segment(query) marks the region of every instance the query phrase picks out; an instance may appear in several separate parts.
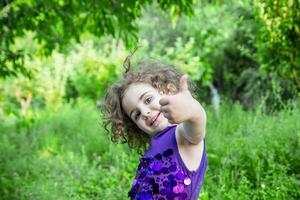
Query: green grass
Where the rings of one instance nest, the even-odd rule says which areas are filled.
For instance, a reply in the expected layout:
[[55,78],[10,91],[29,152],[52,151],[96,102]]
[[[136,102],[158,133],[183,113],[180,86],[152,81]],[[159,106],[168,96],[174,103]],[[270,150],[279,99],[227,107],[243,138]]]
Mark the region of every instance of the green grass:
[[[66,104],[59,112],[40,111],[34,113],[30,119],[22,119],[11,116],[6,117],[0,125],[0,199],[126,199],[138,162],[138,155],[130,150],[124,145],[116,145],[111,143],[106,133],[100,125],[100,115],[90,103],[80,102],[73,106]],[[245,111],[237,104],[231,106],[223,106],[219,118],[207,107],[208,123],[206,139],[209,163],[200,199],[300,199],[300,112],[299,108],[287,109],[267,115],[259,108],[253,112]]]
[[208,116],[207,147],[209,165],[205,179],[203,190],[203,195],[209,199],[300,199],[300,172],[300,123],[299,125],[300,114],[299,109],[290,110],[288,109],[268,115],[262,113],[260,109],[250,112],[246,112],[237,104],[233,106],[223,106],[221,114],[218,118],[214,116]]

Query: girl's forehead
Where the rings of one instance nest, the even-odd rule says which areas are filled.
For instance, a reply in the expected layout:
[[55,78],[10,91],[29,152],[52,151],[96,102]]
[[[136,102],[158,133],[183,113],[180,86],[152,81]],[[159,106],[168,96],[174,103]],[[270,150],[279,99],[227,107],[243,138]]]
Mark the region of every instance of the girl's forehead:
[[134,99],[138,97],[138,98],[144,93],[148,91],[157,91],[153,86],[147,83],[133,83],[124,91],[123,100],[123,101],[129,98],[130,99]]
[[151,90],[156,91],[156,90],[153,86],[148,83],[140,82],[135,82],[137,83],[133,83],[129,85],[126,89],[124,93],[124,96],[126,96],[126,93],[135,93],[135,94],[144,92],[145,91],[150,89]]

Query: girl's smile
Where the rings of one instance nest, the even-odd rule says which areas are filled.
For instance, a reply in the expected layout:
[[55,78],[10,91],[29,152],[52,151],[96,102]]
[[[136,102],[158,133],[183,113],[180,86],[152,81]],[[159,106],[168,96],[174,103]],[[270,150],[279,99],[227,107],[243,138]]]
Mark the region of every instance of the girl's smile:
[[148,134],[153,136],[170,125],[169,121],[164,117],[160,110],[159,100],[163,97],[159,94],[158,90],[149,84],[140,82],[136,83],[132,83],[126,90],[123,97],[122,102],[122,106],[125,112],[134,122],[139,128]]
[[151,121],[151,126],[152,126],[156,127],[160,121],[161,112],[159,112],[155,118],[154,116],[152,123]]

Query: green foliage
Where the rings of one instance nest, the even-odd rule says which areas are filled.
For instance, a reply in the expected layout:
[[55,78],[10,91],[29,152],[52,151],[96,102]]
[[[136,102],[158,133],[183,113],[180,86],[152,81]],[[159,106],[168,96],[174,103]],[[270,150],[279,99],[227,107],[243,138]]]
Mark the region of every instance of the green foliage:
[[257,14],[258,22],[260,22],[259,30],[257,40],[257,48],[258,46],[257,58],[260,64],[260,70],[265,73],[276,73],[280,78],[286,79],[290,82],[289,86],[291,90],[298,92],[299,97],[300,85],[300,55],[299,51],[300,47],[300,0],[294,0],[285,1],[277,0],[273,1],[265,0],[255,1],[255,6],[257,10]]
[[[234,49],[230,49],[226,52],[227,45],[231,45],[235,48],[239,45],[241,46],[249,38],[241,39],[244,35],[236,33],[238,29],[245,21],[242,17],[238,16],[239,4],[234,1],[233,2],[212,4],[208,3],[198,2],[194,9],[194,15],[192,18],[184,17],[180,19],[175,27],[171,25],[170,21],[166,16],[153,6],[147,9],[144,16],[139,22],[141,29],[140,36],[150,43],[148,53],[153,57],[160,57],[161,60],[167,59],[182,68],[197,84],[201,93],[201,97],[202,101],[210,101],[210,96],[209,85],[215,85],[223,95],[230,96],[231,93],[223,89],[234,90],[236,83],[236,78],[240,76],[239,72],[252,66],[247,65],[248,59],[238,54],[233,58],[228,56],[227,52],[231,53],[235,55]],[[232,76],[232,80],[225,80],[226,72]],[[242,27],[250,28],[249,23]],[[151,31],[153,30],[161,30],[159,31]],[[235,33],[238,38],[235,38]]]
[[211,199],[297,199],[300,197],[298,180],[299,174],[298,170],[300,161],[298,156],[299,152],[300,137],[299,126],[296,121],[299,116],[299,108],[289,109],[270,115],[265,114],[264,110],[265,106],[263,103],[251,112],[242,111],[241,105],[237,104],[233,106],[224,106],[218,119],[209,113],[208,129],[207,133],[207,146],[209,165],[204,184],[204,191],[208,194]]
[[[166,6],[164,1],[151,5],[146,4],[141,5],[145,10],[136,16],[144,15],[133,23],[139,28],[140,32],[138,36],[143,47],[138,50],[133,59],[149,57],[168,63],[176,64],[195,81],[201,95],[202,101],[210,102],[211,96],[210,86],[218,89],[219,94],[234,101],[240,101],[244,107],[250,108],[262,99],[267,99],[269,107],[282,108],[287,101],[296,99],[299,92],[298,86],[298,65],[299,44],[298,23],[298,1],[280,2],[273,5],[271,1],[258,1],[254,3],[250,1],[202,1],[195,4],[193,17],[181,17],[172,21],[168,13],[162,11],[158,8]],[[4,81],[0,88],[7,97],[2,97],[0,101],[5,112],[19,112],[20,102],[13,94],[6,91],[16,90],[11,86],[16,84],[21,93],[32,92],[32,106],[39,108],[44,107],[56,109],[61,106],[63,99],[71,100],[80,97],[87,97],[96,100],[101,97],[108,86],[122,75],[122,62],[128,53],[125,48],[122,40],[112,38],[117,36],[98,38],[89,34],[94,32],[85,30],[83,24],[82,31],[78,36],[80,43],[74,42],[68,34],[65,43],[54,47],[53,51],[48,52],[47,39],[40,41],[36,39],[42,36],[35,31],[25,31],[13,37],[13,42],[9,44],[9,49],[14,52],[22,50],[25,55],[22,66],[32,72],[29,78],[22,77],[15,80]],[[170,2],[172,8],[169,12],[190,12]],[[7,18],[12,8],[7,5],[3,11],[2,21]],[[22,4],[34,8],[35,2],[31,3],[11,2],[17,7]],[[60,10],[64,2],[54,8]],[[59,21],[60,12],[53,20]],[[47,2],[38,4],[44,6],[52,3]],[[71,32],[68,27],[63,27],[65,31]],[[117,26],[112,26],[117,30],[123,33]],[[51,29],[53,24],[43,30]],[[44,22],[51,22],[52,18],[50,18]],[[17,73],[17,68],[10,68]],[[27,86],[22,86],[23,79]],[[71,12],[79,14],[80,10]],[[53,5],[47,9],[52,10]],[[34,27],[43,22],[38,22]]]
[[183,43],[185,42],[180,38],[177,38],[176,42],[175,43],[175,47],[172,47],[166,48],[166,54],[165,56],[170,58],[175,65],[179,66],[183,71],[187,73],[191,79],[195,81],[200,82],[204,85],[209,85],[209,84],[212,80],[212,71],[211,67],[206,65],[206,63],[202,61],[198,54],[194,51],[195,39],[191,37],[187,43]]
[[[300,48],[297,48],[299,37],[297,30],[299,17],[295,18],[298,14],[298,1],[284,1],[271,9],[267,9],[267,4],[272,4],[273,0],[268,3],[245,1],[216,1],[212,2],[199,2],[194,9],[194,14],[193,18],[181,17],[176,26],[172,26],[170,20],[154,6],[147,9],[144,16],[139,22],[141,29],[141,38],[145,38],[149,43],[148,53],[153,57],[162,57],[162,61],[169,56],[171,61],[184,68],[199,85],[203,100],[210,101],[209,86],[213,85],[218,89],[219,93],[234,101],[240,101],[245,107],[250,108],[265,97],[271,107],[281,108],[288,100],[297,98],[299,92],[297,71],[299,64],[297,60]],[[282,39],[275,44],[268,42],[271,37],[266,24],[280,19],[277,15],[283,15],[290,19],[280,20],[282,31],[276,29],[276,33],[281,34]],[[261,4],[265,5],[266,11],[270,20],[264,23],[258,9]],[[282,10],[283,14],[277,14],[273,9]],[[294,61],[290,60],[289,54],[295,56]],[[293,9],[289,10],[287,4],[292,5]]]
[[[129,158],[125,155],[129,154],[128,148],[118,147],[113,147],[109,142],[108,137],[104,131],[99,125],[100,120],[100,116],[90,102],[84,101],[80,101],[72,107],[70,104],[64,106],[56,113],[47,111],[34,113],[35,120],[30,127],[20,126],[21,118],[17,119],[14,123],[10,123],[6,120],[2,122],[0,128],[1,134],[0,141],[1,145],[0,180],[0,193],[2,199],[29,199],[33,198],[42,199],[106,199],[112,196],[119,200],[124,194],[123,189],[129,187],[130,183],[128,173],[132,174],[135,165],[125,163],[130,161],[133,163],[138,162],[133,155]],[[116,186],[112,189],[108,185]]]
[[173,63],[179,67],[188,74],[190,78],[196,82],[201,92],[201,97],[203,101],[210,101],[210,94],[209,87],[215,80],[216,69],[215,71],[215,61],[222,59],[223,54],[222,49],[225,43],[234,32],[232,24],[236,18],[228,8],[228,6],[219,3],[213,4],[202,2],[198,2],[194,8],[194,13],[193,17],[183,17],[177,20],[176,26],[173,26],[169,18],[154,5],[151,6],[146,9],[142,18],[138,21],[140,28],[140,37],[146,41],[146,54],[168,63]]
[[103,95],[107,86],[118,79],[122,74],[122,64],[123,60],[126,56],[126,52],[121,42],[110,38],[105,38],[105,40],[100,40],[98,45],[96,39],[90,39],[81,45],[75,45],[74,49],[70,53],[67,58],[67,59],[71,61],[73,65],[73,69],[69,77],[69,81],[66,90],[73,90],[76,94],[69,93],[67,97],[68,99],[76,97],[76,96],[87,97],[96,101]]
[[64,95],[65,95],[66,79],[69,74],[71,66],[66,63],[63,55],[56,52],[54,52],[51,57],[46,58],[42,59],[28,60],[25,61],[25,66],[35,66],[35,71],[30,78],[25,76],[20,76],[17,78],[7,78],[0,87],[0,89],[4,95],[2,101],[4,105],[5,113],[12,113],[10,112],[18,113],[22,108],[22,101],[32,97],[32,100],[29,101],[28,109],[31,109],[45,107],[56,110],[61,106]]
[[100,40],[88,35],[85,36],[85,42],[81,44],[74,44],[70,46],[68,54],[58,53],[55,49],[49,57],[39,57],[37,50],[40,45],[26,47],[26,44],[32,42],[32,36],[30,33],[28,38],[22,38],[18,39],[18,46],[23,48],[27,51],[29,51],[35,56],[34,59],[26,58],[24,64],[26,68],[31,68],[34,72],[30,78],[25,76],[9,77],[1,81],[0,91],[3,95],[0,99],[0,106],[5,114],[13,113],[18,116],[21,116],[22,106],[22,102],[30,96],[30,101],[25,114],[30,115],[31,110],[45,108],[47,109],[58,110],[65,100],[73,100],[80,97],[93,99],[95,102],[102,96],[109,84],[113,82],[122,75],[122,64],[123,60],[126,56],[126,52],[121,42],[110,38],[105,38]]
[[[203,85],[209,85],[212,80],[212,69],[206,65],[208,63],[203,62],[197,53],[194,48],[195,43],[195,39],[191,37],[188,41],[184,41],[184,39],[180,37],[177,37],[174,46],[166,47],[159,49],[159,48],[151,50],[151,44],[146,40],[144,40],[143,52],[141,52],[147,55],[150,54],[151,57],[157,59],[159,58],[159,62],[173,64],[184,72],[188,74],[190,79],[197,82],[201,83]],[[134,56],[135,60],[139,60],[140,55]]]
[[[12,50],[11,47],[16,37],[23,36],[26,31],[31,31],[35,33],[35,40],[42,45],[41,49],[41,53],[48,56],[56,47],[63,51],[73,40],[80,41],[80,36],[84,33],[91,33],[99,37],[107,35],[122,39],[127,46],[133,46],[138,41],[137,34],[138,27],[134,21],[140,17],[142,8],[151,3],[149,0],[145,1],[136,0],[126,1],[118,1],[102,0],[101,2],[89,1],[69,1],[65,0],[57,1],[51,1],[47,0],[43,1],[2,1],[0,4],[0,31],[1,35],[0,40],[0,77],[4,77],[21,73],[25,75],[31,72],[23,64],[24,54],[23,49]],[[164,10],[169,10],[174,19],[178,14],[192,14],[192,1],[181,0],[173,2],[174,1],[159,1],[160,8]]]

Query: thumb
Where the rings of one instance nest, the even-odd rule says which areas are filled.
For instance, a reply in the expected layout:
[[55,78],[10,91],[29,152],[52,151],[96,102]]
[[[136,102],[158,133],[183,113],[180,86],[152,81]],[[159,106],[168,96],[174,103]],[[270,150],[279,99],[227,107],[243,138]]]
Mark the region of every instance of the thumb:
[[188,90],[188,86],[187,79],[188,81],[188,77],[185,73],[185,75],[181,76],[180,80],[179,89],[180,92],[187,91]]
[[159,100],[159,104],[162,106],[169,104],[169,99],[166,95],[165,97],[163,97]]

